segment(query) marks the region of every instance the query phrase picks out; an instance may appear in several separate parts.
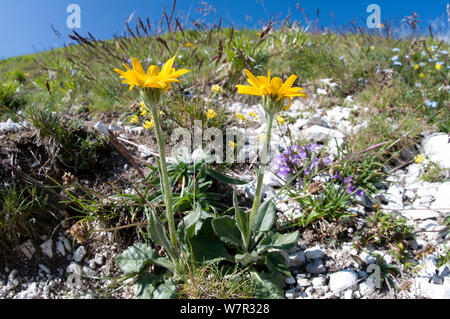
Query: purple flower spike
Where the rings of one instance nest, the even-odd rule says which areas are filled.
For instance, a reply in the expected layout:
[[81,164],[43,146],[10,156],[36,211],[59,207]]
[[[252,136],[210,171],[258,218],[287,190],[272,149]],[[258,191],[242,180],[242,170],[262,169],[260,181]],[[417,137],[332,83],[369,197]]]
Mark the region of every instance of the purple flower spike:
[[364,197],[364,191],[360,189],[358,189],[356,193],[357,195],[362,197],[363,195]]
[[353,180],[353,178],[354,177],[350,176],[346,178],[344,178],[344,184],[351,184]]

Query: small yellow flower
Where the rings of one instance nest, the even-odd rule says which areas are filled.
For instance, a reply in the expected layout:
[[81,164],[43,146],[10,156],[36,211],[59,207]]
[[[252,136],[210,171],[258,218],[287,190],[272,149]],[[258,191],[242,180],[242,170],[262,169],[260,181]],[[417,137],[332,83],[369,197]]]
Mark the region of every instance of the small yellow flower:
[[186,42],[185,45],[187,47],[191,47],[194,45],[192,43],[188,42]]
[[24,73],[25,78],[26,77],[29,77],[30,75],[30,73]]
[[424,73],[420,73],[419,77],[420,76],[422,78],[424,78]]
[[145,121],[144,126],[143,124],[144,129],[153,129],[154,127],[154,123],[152,118],[151,120],[149,120]]
[[415,159],[415,163],[419,163],[417,164],[424,162],[425,159],[423,155],[422,154],[418,154]]
[[276,117],[278,123],[280,124],[278,125],[284,125],[286,123],[283,117],[279,115],[278,117],[277,115],[277,119]]
[[263,34],[261,33],[257,33],[257,36],[261,36]]
[[240,120],[244,122],[248,120],[246,118],[243,114],[239,113],[236,113],[236,117]]
[[440,71],[442,67],[442,65],[440,64],[436,64],[435,66],[436,70]]
[[221,86],[217,85],[213,85],[211,89],[212,91],[213,92],[219,94],[223,93],[223,90]]
[[135,115],[131,117],[129,121],[134,124],[136,124],[139,120],[138,116],[136,115]]
[[375,48],[373,45],[369,47],[370,50],[374,50]]
[[206,115],[208,119],[212,119],[216,117],[217,115],[217,114],[213,109],[209,109],[206,113]]
[[414,65],[414,70],[415,70],[419,69],[419,65],[417,64]]
[[230,148],[235,149],[237,147],[237,143],[234,142],[230,140],[229,143]]
[[253,120],[257,120],[260,119],[260,115],[259,117],[258,115],[255,111],[251,111],[250,110],[249,115]]

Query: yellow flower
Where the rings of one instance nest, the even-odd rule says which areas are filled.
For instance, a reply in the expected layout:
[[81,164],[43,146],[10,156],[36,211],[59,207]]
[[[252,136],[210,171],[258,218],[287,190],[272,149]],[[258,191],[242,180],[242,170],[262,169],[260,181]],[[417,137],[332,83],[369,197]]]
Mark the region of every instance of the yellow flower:
[[176,78],[190,71],[186,69],[182,69],[177,71],[172,67],[175,59],[175,56],[164,64],[161,70],[155,65],[151,65],[145,73],[141,63],[136,58],[132,58],[132,62],[133,70],[124,64],[126,71],[116,68],[115,71],[120,74],[124,80],[121,82],[130,85],[130,91],[136,86],[143,88],[154,88],[163,90],[163,92],[167,92],[171,87],[172,82],[181,82]]
[[149,122],[149,120],[145,121],[144,126],[143,124],[144,129],[153,129],[154,127],[154,123],[152,118]]
[[237,143],[234,142],[230,140],[229,143],[230,148],[235,149],[237,147]]
[[261,33],[257,33],[257,36],[261,36],[263,34]]
[[418,154],[415,159],[415,163],[422,163],[425,159],[423,155],[422,154]]
[[249,115],[252,119],[256,120],[260,119],[260,118],[255,111],[251,111],[250,110]]
[[417,64],[414,65],[414,70],[415,70],[419,69],[419,65]]
[[185,45],[187,47],[191,47],[194,45],[192,43],[188,42],[186,42]]
[[213,109],[209,109],[206,113],[206,115],[208,119],[212,119],[216,117],[217,115],[217,114]]
[[442,65],[440,64],[436,64],[435,67],[438,71],[440,71],[442,67]]
[[236,113],[236,117],[240,120],[244,122],[248,120],[246,118],[243,114],[239,113]]
[[422,79],[424,77],[424,73],[420,73],[419,77],[420,76]]
[[297,87],[291,87],[297,78],[297,75],[292,75],[283,83],[282,79],[278,77],[270,78],[270,71],[269,69],[267,77],[261,76],[256,77],[248,70],[244,70],[248,77],[247,81],[251,84],[251,86],[243,85],[237,85],[239,95],[240,94],[244,94],[260,96],[266,96],[278,102],[288,98],[290,104],[286,106],[285,109],[289,109],[289,108],[292,103],[292,99],[297,96],[301,97],[306,98],[306,94],[304,93],[304,89]]
[[375,48],[373,45],[369,47],[370,50],[374,50]]
[[25,78],[26,77],[29,77],[30,75],[30,73],[24,73]]
[[223,93],[223,91],[222,87],[221,87],[218,85],[213,85],[211,89],[214,93],[218,93],[219,94]]
[[136,115],[135,115],[131,117],[129,121],[134,124],[136,124],[139,120],[138,116]]
[[284,125],[285,124],[285,120],[284,119],[282,116],[277,116],[277,118],[276,118],[278,123],[281,125]]

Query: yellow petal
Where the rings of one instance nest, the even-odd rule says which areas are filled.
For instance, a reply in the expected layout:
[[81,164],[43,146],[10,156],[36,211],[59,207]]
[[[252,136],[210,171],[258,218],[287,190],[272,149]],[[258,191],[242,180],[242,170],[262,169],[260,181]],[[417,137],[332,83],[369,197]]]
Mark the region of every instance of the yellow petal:
[[159,74],[159,70],[158,66],[154,65],[151,65],[147,70],[147,75],[150,76],[157,76]]
[[259,87],[260,86],[260,82],[258,80],[249,70],[246,69],[244,70],[248,78],[247,80],[249,83],[250,84],[255,87]]
[[236,85],[236,86],[238,89],[238,93],[241,94],[246,94],[251,95],[262,96],[263,94],[257,89],[251,86],[240,85]]
[[132,64],[134,71],[135,71],[140,74],[145,74],[144,70],[141,64],[138,59],[134,58],[132,58]]
[[281,85],[280,91],[284,91],[291,88],[293,84],[297,78],[297,76],[295,75],[291,75],[282,86]]
[[167,72],[171,70],[176,56],[173,57],[166,62],[162,68],[160,73],[165,74],[169,73]]

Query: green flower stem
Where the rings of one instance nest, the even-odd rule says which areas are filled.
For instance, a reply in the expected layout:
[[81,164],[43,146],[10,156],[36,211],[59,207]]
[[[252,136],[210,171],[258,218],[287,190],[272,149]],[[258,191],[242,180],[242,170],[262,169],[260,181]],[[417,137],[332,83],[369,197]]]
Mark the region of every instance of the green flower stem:
[[171,243],[175,251],[178,253],[178,248],[176,232],[175,227],[174,215],[172,203],[172,191],[169,182],[168,175],[165,152],[165,143],[160,120],[158,112],[157,103],[150,103],[151,105],[150,109],[152,116],[154,124],[154,128],[156,135],[158,147],[160,155],[160,171],[165,202],[167,218],[169,226],[169,234]]
[[274,112],[266,112],[266,128],[265,143],[263,152],[262,161],[258,175],[257,184],[255,195],[252,208],[250,215],[249,222],[250,234],[253,221],[260,206],[261,200],[261,196],[263,183],[264,175],[267,165],[270,145],[272,128],[274,117],[275,116]]

